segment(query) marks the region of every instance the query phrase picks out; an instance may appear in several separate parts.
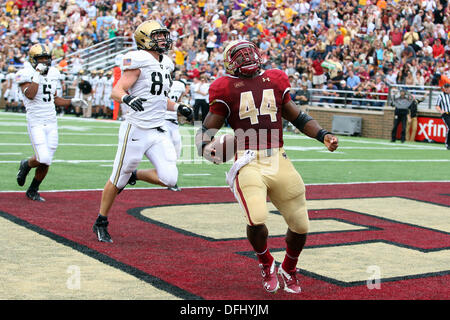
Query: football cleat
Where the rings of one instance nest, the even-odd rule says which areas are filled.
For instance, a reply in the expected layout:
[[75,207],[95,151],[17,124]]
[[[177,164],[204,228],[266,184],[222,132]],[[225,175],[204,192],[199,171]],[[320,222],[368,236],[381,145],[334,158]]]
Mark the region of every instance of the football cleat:
[[301,292],[301,288],[299,282],[299,281],[296,276],[296,271],[292,273],[290,273],[286,272],[281,266],[278,270],[278,274],[279,274],[283,281],[284,287],[284,291],[288,292],[289,293],[295,293],[297,294]]
[[177,192],[182,190],[178,187],[177,183],[176,185],[172,187],[168,187],[167,189],[171,191],[174,191]]
[[26,196],[30,199],[34,201],[43,202],[45,202],[45,199],[41,197],[39,193],[35,190],[27,190],[26,192]]
[[108,232],[107,227],[109,223],[108,221],[104,221],[98,222],[98,221],[94,223],[93,227],[93,231],[97,236],[97,238],[99,242],[103,242],[112,243],[113,241],[111,238],[111,237]]
[[26,166],[26,164],[28,160],[26,159],[25,159],[20,162],[19,170],[17,174],[17,182],[19,186],[23,186],[25,183],[26,177],[29,172],[32,169],[28,166]]
[[263,279],[262,283],[265,290],[270,293],[276,293],[279,288],[279,282],[276,274],[275,265],[275,261],[273,261],[271,265],[267,265],[259,264],[259,265]]

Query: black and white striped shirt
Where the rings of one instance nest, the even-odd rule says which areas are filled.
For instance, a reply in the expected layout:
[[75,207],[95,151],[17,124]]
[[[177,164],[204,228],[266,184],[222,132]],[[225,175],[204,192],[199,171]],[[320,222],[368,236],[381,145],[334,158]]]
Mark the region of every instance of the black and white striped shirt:
[[438,97],[436,104],[440,107],[443,112],[450,112],[450,94],[448,94],[444,92],[442,92]]

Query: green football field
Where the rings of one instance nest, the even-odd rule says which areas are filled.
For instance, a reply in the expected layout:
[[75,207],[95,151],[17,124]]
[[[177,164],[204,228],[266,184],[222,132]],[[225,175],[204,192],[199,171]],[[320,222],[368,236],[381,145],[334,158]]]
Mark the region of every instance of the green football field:
[[[393,143],[386,140],[341,136],[338,151],[331,153],[320,143],[303,135],[287,132],[284,137],[286,152],[307,184],[343,183],[358,182],[393,181],[450,181],[450,152],[441,144],[430,144],[417,142]],[[82,119],[71,116],[58,117],[59,135],[59,145],[54,157],[54,161],[46,178],[41,186],[41,190],[59,190],[102,189],[110,174],[117,146],[117,138],[120,121]],[[27,131],[25,114],[0,112],[0,191],[25,190],[16,184],[16,175],[20,160],[33,154]],[[196,154],[194,143],[195,127],[191,125],[184,125],[180,127],[183,143],[182,155],[178,163],[179,175],[178,186],[183,187],[208,186],[225,186],[225,172],[229,170],[231,163],[215,165],[199,158]],[[136,185],[128,188],[140,188],[157,187],[138,181]],[[138,168],[148,168],[152,166],[145,157]],[[229,128],[222,128],[221,133],[230,132]],[[26,186],[31,182],[27,180]]]

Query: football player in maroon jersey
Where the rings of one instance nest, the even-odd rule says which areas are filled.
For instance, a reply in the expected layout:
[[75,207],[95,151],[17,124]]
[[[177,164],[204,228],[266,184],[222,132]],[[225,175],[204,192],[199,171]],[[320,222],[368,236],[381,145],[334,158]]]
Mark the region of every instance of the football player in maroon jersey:
[[275,293],[280,287],[274,259],[267,246],[268,230],[265,224],[268,215],[267,196],[283,216],[288,226],[286,237],[286,252],[284,260],[277,270],[283,284],[284,290],[291,293],[301,293],[296,270],[297,261],[306,241],[309,223],[306,205],[305,186],[301,177],[288,158],[283,148],[282,119],[288,120],[304,134],[321,142],[332,152],[338,148],[338,138],[321,127],[318,122],[299,109],[289,95],[290,85],[287,75],[283,71],[275,69],[261,70],[261,58],[258,48],[251,42],[244,40],[236,40],[229,43],[224,51],[224,64],[227,74],[215,80],[209,88],[210,110],[196,136],[196,144],[200,155],[215,163],[221,163],[214,156],[213,142],[214,136],[227,120],[234,132],[238,142],[235,164],[252,149],[253,159],[239,169],[230,186],[238,202],[245,213],[247,225],[247,237],[257,255],[263,279],[263,286],[266,291]]

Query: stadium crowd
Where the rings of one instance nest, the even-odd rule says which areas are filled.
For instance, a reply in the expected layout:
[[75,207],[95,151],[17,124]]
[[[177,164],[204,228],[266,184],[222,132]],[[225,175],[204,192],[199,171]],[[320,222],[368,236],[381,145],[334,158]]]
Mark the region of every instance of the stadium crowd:
[[[388,85],[397,84],[415,86],[438,85],[449,82],[450,70],[448,62],[450,54],[450,5],[447,0],[273,0],[189,0],[139,1],[135,0],[119,1],[98,0],[40,1],[13,0],[4,2],[0,14],[0,67],[3,83],[10,66],[19,68],[26,62],[29,45],[39,42],[47,44],[52,51],[54,59],[63,58],[59,70],[74,74],[80,70],[82,63],[77,55],[64,59],[66,55],[99,42],[118,36],[131,37],[135,26],[148,19],[158,19],[170,29],[174,43],[172,54],[177,69],[189,80],[205,75],[209,81],[224,74],[222,62],[223,43],[235,39],[249,39],[257,44],[263,56],[264,68],[278,68],[284,70],[291,78],[293,87],[323,88],[386,93]],[[383,95],[373,95],[375,99],[386,100]]]

